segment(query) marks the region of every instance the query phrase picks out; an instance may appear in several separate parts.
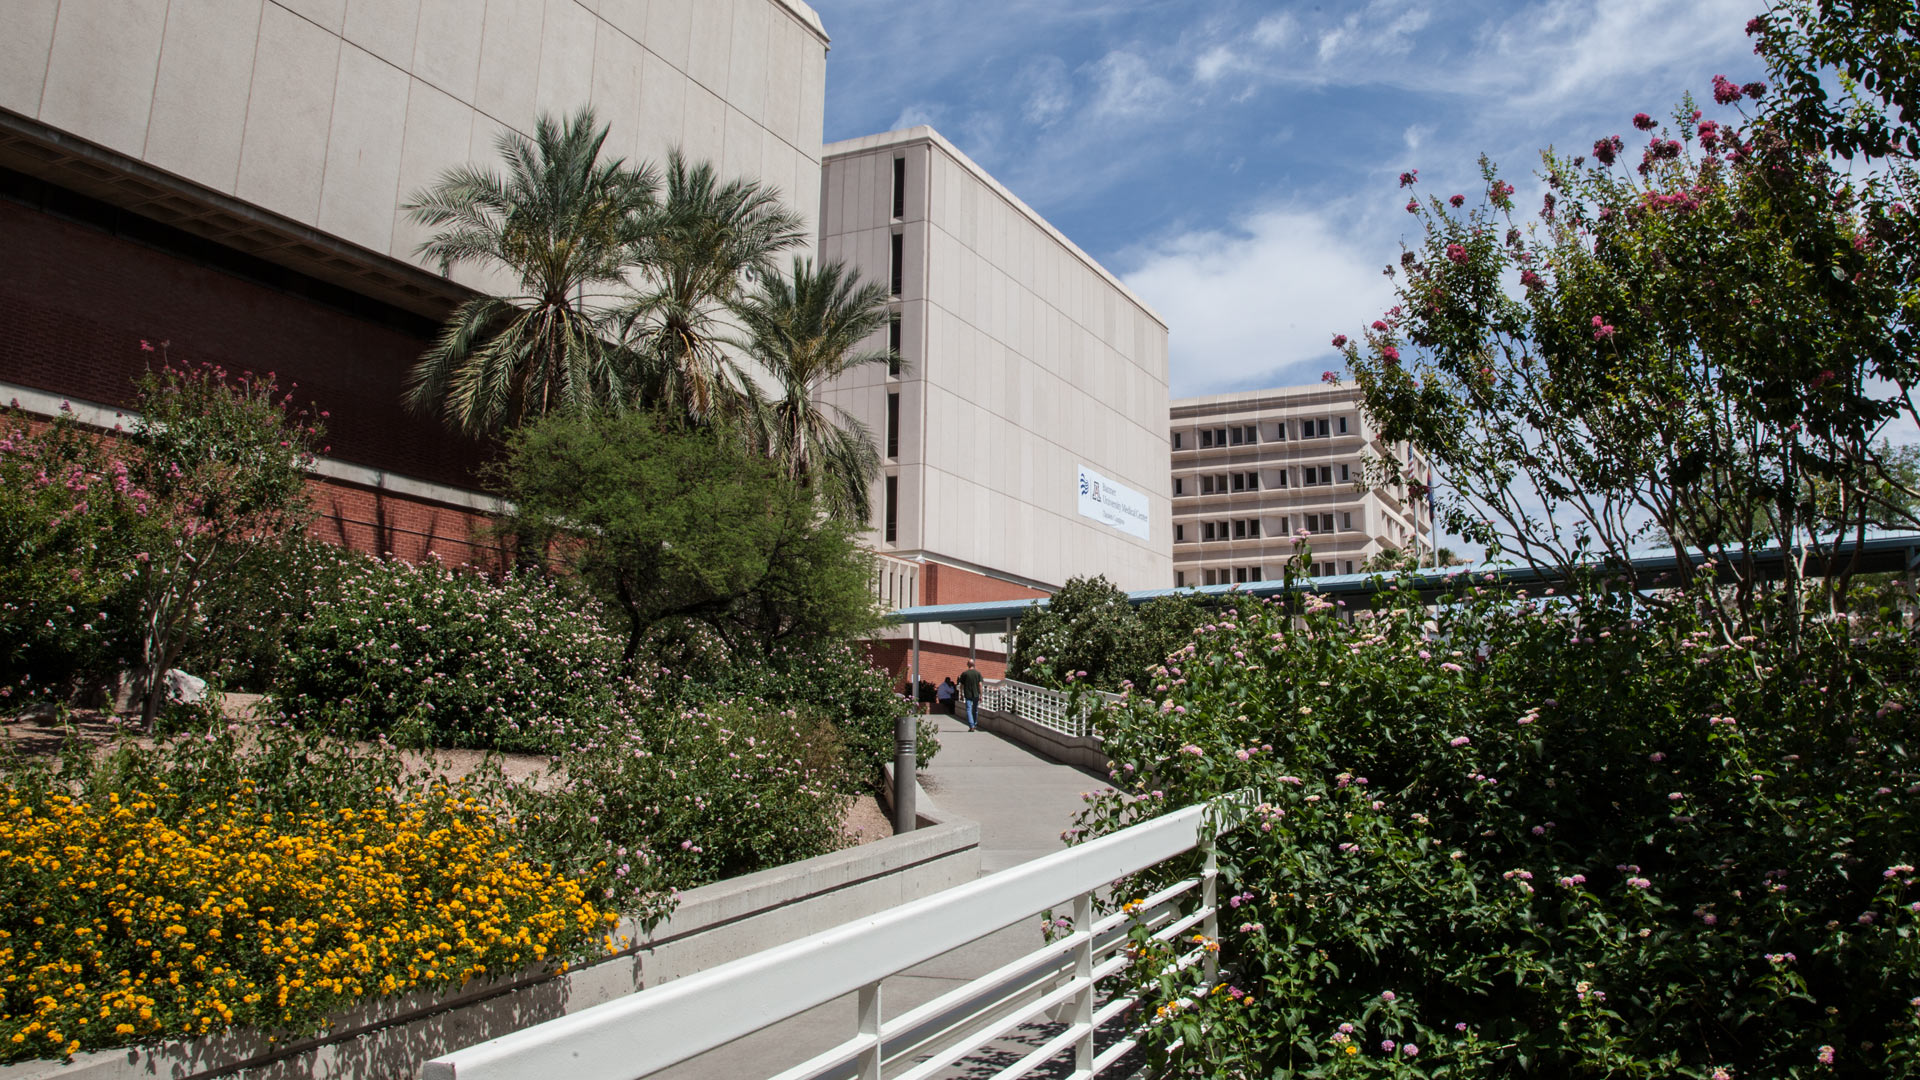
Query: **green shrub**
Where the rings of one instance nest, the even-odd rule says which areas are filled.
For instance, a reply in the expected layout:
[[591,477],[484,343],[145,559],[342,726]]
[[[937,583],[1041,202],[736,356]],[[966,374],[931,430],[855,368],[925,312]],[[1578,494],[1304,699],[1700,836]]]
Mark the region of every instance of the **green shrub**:
[[526,573],[493,578],[476,571],[356,557],[309,590],[300,619],[294,620],[269,692],[280,714],[302,724],[332,724],[361,735],[386,735],[404,743],[541,751],[565,744],[573,728],[602,723],[612,703],[618,646],[592,615],[593,604],[572,592],[566,583]]
[[1719,638],[1682,605],[1662,612],[1599,593],[1544,600],[1464,582],[1431,613],[1402,591],[1345,621],[1338,602],[1245,602],[1225,612],[1101,724],[1119,790],[1101,796],[1080,823],[1090,836],[1234,789],[1257,789],[1261,809],[1222,842],[1221,989],[1195,1005],[1174,1004],[1202,970],[1162,971],[1170,950],[1141,936],[1137,977],[1158,1009],[1148,1037],[1181,1075],[1620,1076],[1814,1076],[1824,1054],[1853,1075],[1907,1075],[1915,1068],[1920,1000],[1920,771],[1913,759],[1917,643],[1906,628],[1808,620],[1799,643]]
[[202,622],[177,662],[185,670],[217,681],[229,691],[261,692],[271,687],[288,643],[306,616],[309,596],[335,590],[337,577],[359,565],[360,557],[326,542],[300,538],[254,548],[236,565],[232,574],[209,591],[201,606]]
[[1072,578],[1040,608],[1029,613],[1018,625],[1009,647],[1009,670],[1016,679],[1063,690],[1073,684],[1116,693],[1129,682],[1140,683],[1169,653],[1189,641],[1193,628],[1206,620],[1210,608],[1190,595],[1168,595],[1136,607],[1129,604],[1126,593],[1102,576]]
[[792,711],[775,713],[754,701],[682,709],[633,711],[591,733],[575,731],[576,742],[558,755],[556,783],[513,787],[510,798],[527,845],[588,882],[593,896],[648,919],[671,908],[671,892],[812,857],[844,846],[843,821],[848,798],[841,791],[842,751],[833,727],[804,720]]

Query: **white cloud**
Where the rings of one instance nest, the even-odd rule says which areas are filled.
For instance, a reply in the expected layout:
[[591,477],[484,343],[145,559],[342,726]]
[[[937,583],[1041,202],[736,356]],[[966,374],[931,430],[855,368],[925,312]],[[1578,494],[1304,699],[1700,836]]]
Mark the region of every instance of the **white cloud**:
[[1073,103],[1073,93],[1065,62],[1058,57],[1049,55],[1034,60],[1024,69],[1021,80],[1028,87],[1024,111],[1024,115],[1029,122],[1043,128],[1050,126],[1066,113]]
[[941,109],[936,105],[924,103],[910,103],[902,108],[900,112],[887,130],[901,130],[920,125],[937,126],[937,119]]
[[1381,273],[1379,238],[1343,204],[1310,211],[1277,206],[1252,213],[1226,229],[1199,229],[1178,233],[1123,256],[1123,280],[1169,322],[1172,392],[1178,396],[1317,381],[1322,371],[1342,366],[1329,342],[1334,333],[1353,333],[1391,303],[1390,283]]
[[1165,111],[1176,99],[1174,84],[1157,72],[1156,66],[1138,54],[1123,50],[1114,50],[1090,66],[1097,86],[1092,112],[1100,116],[1138,119],[1156,116]]

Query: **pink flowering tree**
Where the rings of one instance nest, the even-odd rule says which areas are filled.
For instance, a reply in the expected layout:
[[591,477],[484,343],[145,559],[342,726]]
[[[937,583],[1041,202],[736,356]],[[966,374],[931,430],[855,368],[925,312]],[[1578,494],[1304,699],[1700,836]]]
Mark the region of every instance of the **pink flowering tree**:
[[124,447],[103,439],[79,422],[68,406],[49,421],[36,421],[15,409],[0,416],[0,669],[0,712],[10,712],[28,700],[69,697],[126,649],[135,621],[122,597],[151,505],[151,496],[136,484]]
[[[1776,616],[1795,626],[1810,597],[1801,571],[1814,560],[1843,560],[1870,525],[1890,518],[1909,523],[1908,494],[1890,488],[1878,441],[1890,424],[1916,416],[1911,391],[1920,373],[1902,312],[1910,283],[1888,241],[1902,226],[1903,204],[1864,200],[1846,177],[1736,110],[1764,95],[1764,86],[1714,78],[1715,117],[1686,102],[1664,121],[1639,113],[1620,134],[1604,133],[1585,154],[1543,153],[1539,205],[1521,208],[1515,187],[1483,158],[1481,191],[1408,202],[1421,230],[1396,265],[1397,304],[1343,347],[1367,412],[1388,438],[1422,444],[1439,472],[1437,502],[1448,529],[1534,564],[1561,567],[1661,544],[1712,553],[1735,582],[1721,625],[1730,636]],[[1784,542],[1796,555],[1778,592],[1734,558],[1742,548]],[[1401,462],[1372,461],[1372,478],[1425,494],[1429,477],[1404,475]],[[1679,586],[1696,585],[1694,564],[1682,560]],[[1844,604],[1845,572],[1825,599]]]
[[202,621],[202,604],[255,550],[302,530],[308,515],[304,473],[312,462],[312,443],[320,433],[317,420],[294,404],[292,390],[281,391],[272,374],[230,373],[214,365],[190,368],[165,366],[140,379],[131,442],[132,477],[146,504],[150,543],[133,555],[129,582],[139,618],[137,675],[144,722],[150,723],[166,700],[165,675]]

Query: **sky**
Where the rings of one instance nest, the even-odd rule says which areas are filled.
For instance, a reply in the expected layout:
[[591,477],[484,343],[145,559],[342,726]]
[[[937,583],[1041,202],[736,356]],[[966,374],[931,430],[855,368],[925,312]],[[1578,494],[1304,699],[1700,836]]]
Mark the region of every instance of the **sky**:
[[826,138],[830,141],[929,123],[1119,277],[1168,323],[1173,397],[1310,383],[1341,364],[1329,338],[1364,326],[1393,301],[1382,267],[1397,258],[1410,223],[1396,177],[1415,168],[1427,194],[1478,191],[1481,154],[1537,203],[1539,151],[1550,145],[1581,153],[1602,135],[1632,135],[1633,113],[1668,114],[1687,92],[1708,103],[1715,73],[1743,83],[1766,75],[1742,29],[1763,0],[1377,0],[1322,4],[1204,0],[811,0],[832,39],[827,66]]

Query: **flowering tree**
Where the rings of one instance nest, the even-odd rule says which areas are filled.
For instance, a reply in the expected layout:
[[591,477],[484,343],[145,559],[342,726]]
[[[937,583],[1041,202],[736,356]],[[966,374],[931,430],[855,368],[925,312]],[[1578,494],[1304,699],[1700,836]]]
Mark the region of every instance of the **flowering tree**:
[[294,407],[291,390],[280,392],[272,375],[230,374],[215,365],[186,369],[167,366],[140,379],[130,462],[149,527],[150,545],[132,555],[131,588],[140,618],[138,671],[143,721],[150,723],[166,698],[165,672],[173,665],[199,620],[202,601],[257,548],[301,528],[307,518],[304,473],[312,461],[311,443],[319,434],[318,419]]
[[[1711,552],[1735,584],[1720,629],[1730,637],[1762,618],[1771,587],[1737,557],[1757,544],[1784,543],[1794,551],[1779,593],[1790,626],[1806,605],[1805,569],[1817,559],[1841,568],[1832,602],[1844,602],[1847,558],[1871,522],[1906,513],[1903,499],[1887,499],[1887,471],[1874,439],[1894,420],[1916,415],[1910,393],[1917,376],[1911,331],[1900,318],[1907,282],[1886,240],[1898,231],[1905,205],[1862,200],[1852,183],[1763,123],[1708,117],[1688,101],[1665,124],[1642,112],[1631,123],[1645,142],[1634,161],[1623,135],[1604,135],[1586,155],[1543,154],[1543,202],[1532,215],[1518,210],[1515,189],[1483,158],[1481,195],[1408,200],[1423,234],[1400,258],[1397,304],[1354,339],[1336,338],[1386,439],[1421,443],[1441,473],[1438,501],[1447,527],[1491,548],[1565,570],[1594,556],[1616,559],[1653,541]],[[1766,87],[1714,77],[1714,99],[1721,107],[1761,98]],[[1428,478],[1405,475],[1399,461],[1370,462],[1371,477],[1424,494]],[[1699,584],[1693,564],[1682,559],[1680,586]],[[1630,586],[1650,585],[1620,563]]]

